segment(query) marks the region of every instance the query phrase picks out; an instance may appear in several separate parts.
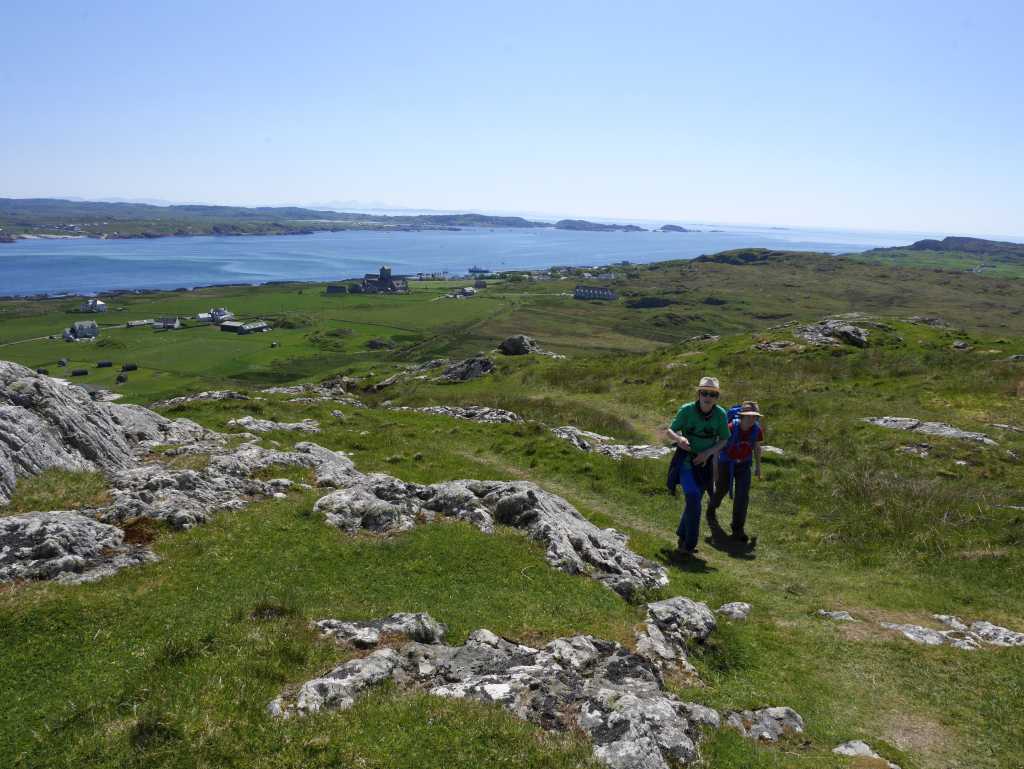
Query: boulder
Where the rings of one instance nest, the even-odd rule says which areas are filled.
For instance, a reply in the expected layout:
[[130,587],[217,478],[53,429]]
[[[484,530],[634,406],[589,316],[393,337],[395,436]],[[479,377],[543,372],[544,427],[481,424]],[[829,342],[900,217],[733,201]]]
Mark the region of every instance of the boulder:
[[498,345],[498,350],[503,354],[511,356],[524,355],[539,351],[540,348],[536,341],[529,336],[518,334],[507,338]]
[[857,621],[849,612],[840,610],[836,611],[822,609],[818,609],[815,614],[820,617],[837,621],[842,621],[855,622]]
[[494,368],[494,362],[485,356],[478,356],[458,362],[447,367],[439,378],[442,381],[454,383],[468,381],[490,373]]
[[650,660],[659,669],[669,671],[677,670],[696,678],[696,671],[687,660],[687,648],[690,643],[702,643],[716,627],[715,617],[706,604],[683,597],[676,597],[647,604],[646,620],[636,633],[636,653]]
[[204,391],[196,394],[180,396],[152,403],[151,408],[169,409],[189,404],[194,402],[226,400],[251,400],[250,396],[244,394],[236,391],[224,390],[226,391]]
[[722,605],[716,612],[734,620],[741,621],[746,620],[752,608],[749,603],[741,602],[730,602]]

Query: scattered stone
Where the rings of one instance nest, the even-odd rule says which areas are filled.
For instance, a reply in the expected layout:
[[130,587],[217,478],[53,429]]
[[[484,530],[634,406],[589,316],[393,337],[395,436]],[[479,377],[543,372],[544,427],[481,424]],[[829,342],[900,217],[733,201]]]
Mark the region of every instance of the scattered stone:
[[361,622],[343,621],[332,619],[317,620],[314,625],[324,636],[332,637],[340,643],[348,644],[357,648],[370,648],[378,645],[383,637],[392,636],[402,636],[410,640],[425,644],[442,644],[446,639],[447,627],[433,619],[428,613],[396,613],[382,619]]
[[1019,433],[1024,433],[1024,428],[1012,425],[1006,424],[993,423],[989,425],[989,426],[1012,432]]
[[777,341],[768,341],[754,344],[752,349],[770,352],[777,352],[789,350],[801,350],[803,347],[794,342],[786,340],[779,340]]
[[912,316],[906,320],[912,324],[925,325],[940,328],[948,328],[952,327],[950,323],[939,317],[933,316]]
[[514,412],[501,409],[477,405],[464,406],[466,407],[447,406],[407,407],[408,406],[390,407],[391,410],[400,411],[418,412],[445,416],[482,423],[501,424],[521,423],[525,420]]
[[870,759],[879,762],[880,766],[883,764],[889,769],[901,769],[898,765],[888,761],[872,750],[868,744],[859,740],[854,740],[842,744],[834,748],[832,752],[836,754],[848,757]]
[[722,605],[716,612],[737,621],[746,620],[752,608],[750,604],[745,602],[730,602]]
[[836,621],[856,622],[857,621],[849,612],[840,610],[834,611],[830,610],[820,609],[816,613],[817,616]]
[[262,433],[280,430],[287,431],[296,431],[312,433],[320,432],[319,424],[316,420],[308,419],[293,423],[278,422],[256,418],[249,415],[240,418],[229,420],[227,424],[232,427],[240,427],[253,432]]
[[961,439],[992,446],[998,445],[994,440],[982,433],[964,431],[945,423],[921,421],[913,418],[886,416],[884,417],[866,417],[861,420],[880,427],[927,434],[939,437]]
[[862,348],[868,346],[868,332],[862,328],[840,319],[827,319],[818,323],[796,328],[794,333],[812,344],[828,346],[834,346],[840,344],[846,344]]
[[966,350],[970,349],[970,345],[967,341],[961,340],[957,340],[952,343],[952,348],[958,350]]
[[768,454],[779,456],[784,456],[785,454],[784,449],[771,445],[763,444],[761,448],[763,453]]
[[494,363],[487,357],[479,356],[458,362],[447,367],[438,380],[452,383],[468,381],[490,373],[494,368]]
[[897,450],[904,453],[924,458],[928,457],[931,449],[931,445],[926,443],[919,443],[917,444],[900,446]]
[[22,579],[53,579],[61,582],[78,583],[95,581],[126,567],[159,560],[151,551],[143,547],[124,545],[124,533],[119,529],[71,511],[52,511],[5,517],[0,517],[0,582]]
[[1017,354],[1010,356],[1007,360],[1011,362],[1015,362],[1024,361],[1024,354]]
[[755,711],[732,711],[725,714],[725,727],[733,729],[749,739],[761,742],[775,742],[784,736],[803,733],[804,724],[800,714],[788,707],[769,707]]
[[251,400],[250,396],[234,391],[226,390],[224,391],[205,391],[195,394],[175,397],[170,399],[155,402],[150,405],[151,408],[169,409],[195,402],[206,401],[231,400]]
[[599,444],[608,443],[614,440],[614,438],[591,432],[582,430],[573,426],[564,426],[560,427],[551,428],[551,432],[561,439],[568,441],[582,451],[591,451],[593,448],[592,444]]
[[649,660],[629,652],[618,644],[588,636],[557,638],[540,650],[500,638],[486,629],[473,631],[463,646],[446,646],[439,643],[408,642],[397,651],[382,648],[361,659],[348,661],[323,676],[303,684],[294,695],[284,694],[273,701],[267,710],[276,717],[300,716],[328,709],[347,710],[361,692],[390,678],[402,688],[427,692],[434,696],[498,704],[522,719],[551,731],[581,730],[592,740],[595,757],[614,769],[664,769],[697,761],[702,726],[718,727],[721,717],[708,707],[683,702],[664,690],[658,671]]
[[689,343],[694,342],[705,341],[712,342],[720,340],[720,336],[709,333],[705,333],[688,338],[683,343]]
[[520,334],[506,338],[498,347],[499,352],[503,354],[513,356],[530,354],[539,351],[540,347],[535,340],[528,336]]

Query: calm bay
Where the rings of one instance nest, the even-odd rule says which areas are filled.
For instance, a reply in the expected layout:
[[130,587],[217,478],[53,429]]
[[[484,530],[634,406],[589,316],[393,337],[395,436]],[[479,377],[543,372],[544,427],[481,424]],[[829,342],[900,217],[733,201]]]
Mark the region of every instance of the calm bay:
[[291,236],[189,237],[113,240],[87,239],[30,239],[0,246],[0,296],[105,292],[120,290],[188,288],[205,285],[294,281],[325,281],[356,277],[388,263],[396,274],[439,273],[464,274],[473,265],[491,270],[538,269],[554,266],[596,266],[622,262],[640,263],[689,258],[735,248],[752,247],[844,253],[909,243],[923,234],[828,230],[733,227],[699,232],[594,232],[548,229],[470,229],[420,232],[353,231]]

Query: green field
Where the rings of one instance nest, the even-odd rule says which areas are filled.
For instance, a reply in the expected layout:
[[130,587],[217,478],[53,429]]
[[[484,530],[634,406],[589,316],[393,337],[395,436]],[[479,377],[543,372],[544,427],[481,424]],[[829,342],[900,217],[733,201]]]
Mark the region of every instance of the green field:
[[[964,651],[923,647],[882,631],[870,619],[927,624],[935,612],[1024,629],[1024,509],[1024,434],[990,426],[1024,424],[1024,341],[1024,282],[988,276],[868,263],[822,255],[744,251],[691,261],[618,269],[616,302],[580,302],[566,296],[578,279],[496,282],[470,300],[439,299],[453,284],[415,284],[408,296],[325,296],[322,286],[288,285],[110,297],[103,324],[220,307],[276,323],[273,333],[241,337],[198,326],[171,332],[106,327],[96,344],[38,340],[81,318],[70,299],[0,303],[0,358],[55,370],[60,356],[91,370],[87,382],[117,389],[134,403],[216,387],[247,390],[347,373],[375,383],[407,364],[491,350],[510,333],[526,333],[567,358],[497,356],[495,373],[459,386],[414,380],[379,392],[359,392],[369,409],[289,403],[283,398],[193,404],[166,412],[218,429],[242,414],[289,421],[315,417],[325,428],[315,441],[350,453],[358,468],[421,483],[468,477],[529,479],[566,498],[593,522],[627,532],[634,550],[667,566],[672,581],[661,596],[686,595],[712,606],[742,599],[755,607],[747,623],[726,622],[692,658],[706,685],[674,692],[721,709],[790,705],[807,721],[806,739],[761,748],[725,731],[708,735],[704,767],[857,767],[830,750],[844,740],[863,739],[905,769],[1024,767],[1023,648]],[[427,611],[450,626],[454,643],[479,626],[534,645],[563,634],[589,633],[627,643],[644,612],[598,584],[549,569],[538,546],[512,530],[487,537],[466,524],[437,524],[388,538],[346,537],[311,513],[316,494],[294,492],[182,533],[156,528],[154,547],[163,560],[90,585],[18,584],[0,587],[0,689],[7,694],[0,726],[0,765],[19,767],[563,767],[592,765],[589,744],[577,734],[550,735],[495,708],[380,689],[349,711],[278,723],[264,709],[283,687],[322,673],[348,653],[315,638],[307,623],[318,618],[364,619],[399,611]],[[697,558],[681,562],[673,552],[681,501],[664,492],[665,461],[611,459],[575,450],[544,427],[571,424],[631,442],[653,442],[703,373],[721,377],[726,403],[756,397],[764,411],[768,440],[786,454],[766,457],[765,477],[753,487],[749,528],[759,539],[753,552],[705,539]],[[850,311],[871,315],[868,347],[753,349],[761,341],[795,340],[787,324]],[[6,514],[39,507],[65,508],[104,494],[95,476],[22,480]],[[398,405],[481,404],[512,409],[530,421],[522,425],[486,425],[382,408],[386,399]],[[888,415],[935,420],[991,435],[998,447],[898,432],[865,425],[861,417]],[[125,386],[114,388],[115,371],[93,368],[101,358],[140,364]],[[846,609],[866,622],[841,626],[812,616],[817,608]],[[901,445],[931,443],[927,459],[901,452]],[[907,318],[937,315],[949,326],[922,325]],[[267,437],[289,447],[297,437],[278,432]],[[388,340],[394,346],[369,350],[370,339]]]

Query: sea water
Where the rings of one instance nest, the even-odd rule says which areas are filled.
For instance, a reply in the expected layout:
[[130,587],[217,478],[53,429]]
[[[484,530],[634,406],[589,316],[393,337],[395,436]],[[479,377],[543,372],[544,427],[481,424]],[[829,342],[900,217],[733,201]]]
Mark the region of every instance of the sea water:
[[730,249],[750,247],[842,253],[910,243],[923,234],[826,230],[707,226],[697,233],[560,231],[552,228],[466,228],[456,231],[350,231],[281,236],[205,236],[112,240],[84,238],[20,240],[13,244],[0,244],[0,296],[103,292],[121,289],[173,289],[208,285],[286,281],[326,281],[357,277],[389,264],[394,275],[444,272],[463,276],[473,265],[493,271],[535,269],[557,266],[598,266],[621,262],[640,263],[691,258]]

